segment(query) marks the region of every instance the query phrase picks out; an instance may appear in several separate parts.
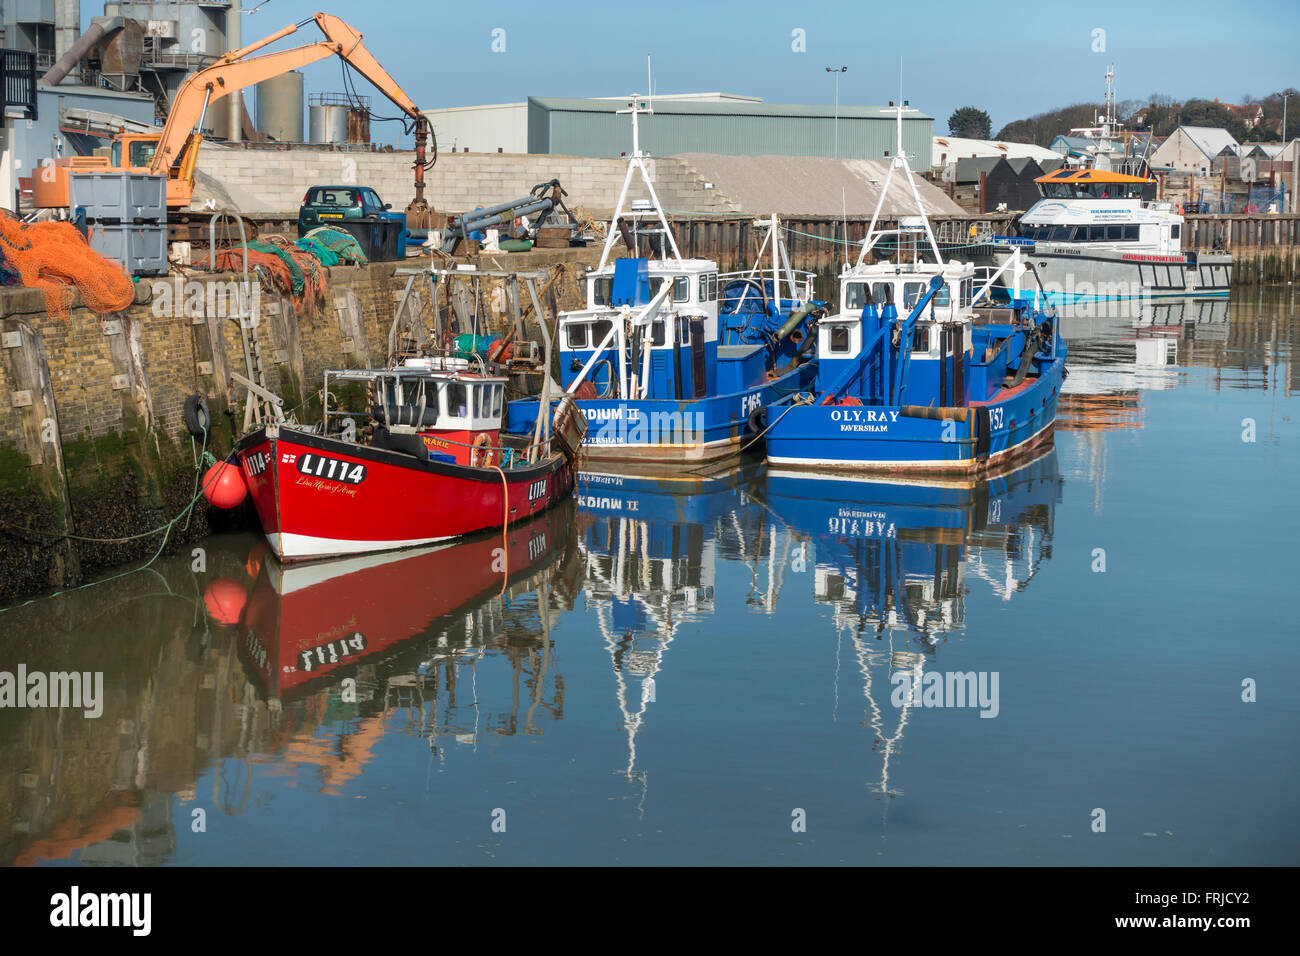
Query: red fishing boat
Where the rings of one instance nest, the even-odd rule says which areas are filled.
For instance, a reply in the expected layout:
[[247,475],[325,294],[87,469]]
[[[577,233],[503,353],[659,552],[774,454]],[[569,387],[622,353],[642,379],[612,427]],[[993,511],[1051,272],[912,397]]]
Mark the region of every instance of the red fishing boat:
[[[541,569],[555,562],[571,541],[572,513],[562,507],[511,528],[506,535],[486,534],[450,544],[435,545],[406,552],[351,558],[287,567],[268,559],[250,586],[246,604],[239,616],[240,652],[269,696],[286,700],[297,696],[361,662],[392,654],[422,636],[428,638],[445,617],[481,606],[511,588],[529,589]],[[428,640],[417,644],[417,652],[427,652]]]
[[[572,493],[576,457],[587,425],[570,400],[562,401],[551,422],[540,415],[532,436],[501,435],[506,379],[462,370],[446,371],[418,365],[393,369],[329,371],[325,375],[326,404],[320,426],[269,423],[245,436],[234,448],[244,482],[274,553],[284,563],[427,545],[528,519]],[[330,394],[365,396],[364,412],[330,409]]]

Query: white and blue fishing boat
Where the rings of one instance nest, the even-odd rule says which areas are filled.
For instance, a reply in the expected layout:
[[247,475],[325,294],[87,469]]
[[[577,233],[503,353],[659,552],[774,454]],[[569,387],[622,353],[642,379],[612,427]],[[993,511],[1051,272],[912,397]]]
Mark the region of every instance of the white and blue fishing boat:
[[[818,320],[816,378],[810,393],[789,397],[765,409],[762,422],[768,461],[779,466],[884,473],[977,475],[1030,450],[1051,437],[1067,351],[1059,336],[1055,314],[1033,310],[1026,298],[1015,299],[997,322],[982,322],[971,304],[982,299],[997,272],[976,291],[974,264],[943,260],[902,148],[902,115],[906,110],[897,106],[899,144],[855,265],[841,273],[838,314]],[[868,258],[879,239],[890,235],[917,238],[923,235],[934,261],[871,263]],[[895,173],[909,178],[919,217],[900,217],[898,230],[878,228],[885,195]]]
[[[561,313],[558,318],[559,389],[572,396],[589,421],[583,451],[587,460],[661,463],[712,462],[739,454],[751,433],[751,417],[764,406],[810,387],[815,367],[809,336],[817,307],[799,295],[800,282],[782,251],[774,250],[772,275],[721,276],[715,261],[683,258],[656,194],[640,150],[637,117],[650,111],[633,98],[625,112],[632,115],[633,151],[598,266],[585,276],[586,309]],[[556,397],[548,377],[539,396],[509,403],[506,431],[523,433],[533,429],[540,403]],[[633,175],[639,172],[651,199],[626,206]],[[615,239],[622,234],[631,258],[612,258]],[[720,308],[720,291],[735,283],[737,290],[728,308]],[[773,218],[770,242],[780,246],[780,224]]]

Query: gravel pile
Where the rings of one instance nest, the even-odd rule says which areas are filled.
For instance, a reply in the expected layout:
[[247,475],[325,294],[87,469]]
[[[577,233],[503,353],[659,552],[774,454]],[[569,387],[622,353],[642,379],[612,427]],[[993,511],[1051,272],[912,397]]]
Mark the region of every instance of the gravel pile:
[[[839,216],[844,212],[853,217],[869,217],[875,209],[888,172],[888,162],[878,161],[771,155],[753,157],[690,153],[678,157],[695,169],[703,180],[714,183],[717,192],[738,204],[742,213],[757,215],[776,213],[787,216]],[[913,173],[927,216],[964,216],[963,210],[941,190]],[[893,176],[883,214],[887,216],[915,215],[916,207],[905,177],[899,171]]]

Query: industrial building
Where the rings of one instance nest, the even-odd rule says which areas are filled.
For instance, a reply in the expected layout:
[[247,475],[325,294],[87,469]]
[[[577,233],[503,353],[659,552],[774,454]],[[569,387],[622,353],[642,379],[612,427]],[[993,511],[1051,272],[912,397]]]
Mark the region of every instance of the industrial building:
[[[756,98],[724,93],[656,95],[651,103],[655,112],[640,119],[642,149],[655,156],[700,153],[746,156],[768,155],[811,156],[885,160],[896,150],[896,121],[887,106],[777,105]],[[442,148],[468,151],[616,157],[630,150],[630,123],[618,111],[626,108],[627,97],[575,99],[529,97],[526,102],[452,108],[427,112]],[[924,163],[931,153],[933,118],[919,112],[907,113],[904,120],[904,149]]]

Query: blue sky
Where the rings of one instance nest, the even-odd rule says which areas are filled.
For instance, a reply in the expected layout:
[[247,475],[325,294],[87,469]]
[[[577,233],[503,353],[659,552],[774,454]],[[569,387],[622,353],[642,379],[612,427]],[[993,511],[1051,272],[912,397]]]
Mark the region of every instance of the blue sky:
[[[553,0],[549,4],[425,2],[326,3],[322,0],[272,0],[242,20],[245,44],[322,9],[343,18],[365,35],[365,43],[422,108],[518,101],[530,96],[593,96],[645,92],[645,55],[653,55],[656,93],[726,90],[784,103],[831,103],[835,85],[825,66],[848,66],[839,90],[842,103],[880,104],[897,95],[899,56],[903,58],[905,96],[913,106],[936,117],[936,132],[946,132],[946,118],[957,107],[973,104],[990,112],[995,132],[1009,121],[1071,103],[1102,98],[1107,63],[1115,62],[1118,99],[1140,98],[1154,92],[1237,101],[1247,92],[1259,97],[1292,84],[1300,88],[1300,4],[1292,0],[1258,0],[1236,5],[1187,0],[1172,6],[1142,3],[853,3],[727,2],[589,3]],[[307,69],[307,92],[339,91],[341,75],[334,60]],[[276,48],[317,37],[312,24]],[[505,52],[493,52],[494,30],[504,30]],[[376,141],[396,136],[383,123],[372,130]],[[1093,51],[1096,30],[1104,30],[1105,52]],[[795,30],[802,30],[806,52],[794,52]],[[84,18],[100,11],[83,2]]]

